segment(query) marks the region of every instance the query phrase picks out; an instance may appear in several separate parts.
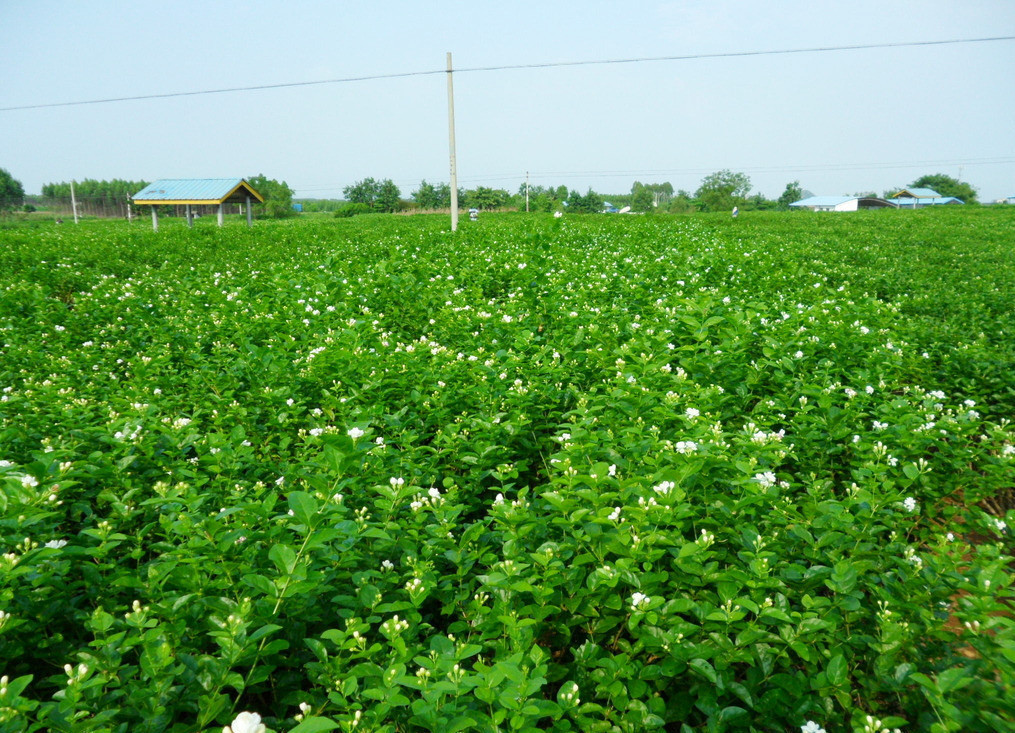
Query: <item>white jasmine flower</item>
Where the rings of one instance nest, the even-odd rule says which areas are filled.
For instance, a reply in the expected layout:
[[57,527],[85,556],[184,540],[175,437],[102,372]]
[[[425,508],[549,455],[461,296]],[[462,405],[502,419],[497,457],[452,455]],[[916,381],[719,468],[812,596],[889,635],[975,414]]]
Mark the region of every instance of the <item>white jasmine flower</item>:
[[675,488],[675,482],[669,481],[664,481],[659,484],[653,487],[654,491],[660,495],[664,495],[668,493]]
[[57,540],[53,540],[46,542],[44,546],[48,548],[55,549],[60,549],[68,544],[67,540],[61,539]]
[[918,507],[917,501],[912,497],[907,497],[903,502],[904,507],[908,512],[912,513],[916,511]]
[[346,432],[348,436],[355,440],[363,436],[365,433],[363,430],[357,427],[353,427]]
[[651,598],[648,596],[640,592],[634,592],[631,597],[630,600],[632,611],[638,611],[642,610],[649,605]]
[[266,733],[266,727],[261,721],[261,715],[245,711],[238,714],[230,726],[223,727],[223,733]]
[[692,419],[697,418],[700,414],[700,412],[697,408],[690,407],[685,410],[685,414],[687,418]]
[[769,488],[775,485],[777,478],[773,472],[765,472],[756,474],[754,475],[753,480],[760,484],[762,488]]
[[817,723],[813,721],[808,721],[805,725],[801,726],[801,733],[826,733],[825,729]]

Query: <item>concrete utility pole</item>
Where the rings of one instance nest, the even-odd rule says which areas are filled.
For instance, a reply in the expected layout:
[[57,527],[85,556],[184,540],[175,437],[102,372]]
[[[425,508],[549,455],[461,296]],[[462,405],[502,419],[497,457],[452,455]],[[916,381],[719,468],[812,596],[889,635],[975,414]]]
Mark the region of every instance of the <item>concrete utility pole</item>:
[[457,231],[458,215],[457,175],[454,112],[454,105],[452,67],[452,53],[447,51],[447,78],[448,90],[449,124],[450,172],[451,231]]
[[74,182],[73,179],[70,183],[71,199],[73,213],[74,223],[78,225],[78,213],[75,193]]
[[527,170],[526,175],[526,185],[525,189],[526,195],[526,212],[529,213],[529,173]]

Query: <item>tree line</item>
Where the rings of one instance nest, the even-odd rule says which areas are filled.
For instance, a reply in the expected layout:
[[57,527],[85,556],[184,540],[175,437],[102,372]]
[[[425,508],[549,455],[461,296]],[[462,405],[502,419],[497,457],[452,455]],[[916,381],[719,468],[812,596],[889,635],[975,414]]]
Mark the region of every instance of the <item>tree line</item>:
[[[724,169],[705,176],[695,191],[675,190],[670,182],[646,183],[635,181],[628,193],[606,195],[589,188],[585,193],[563,186],[548,186],[521,184],[516,192],[481,186],[470,189],[458,188],[459,208],[485,211],[504,209],[538,212],[566,211],[576,213],[595,213],[626,208],[637,213],[688,213],[698,211],[763,210],[787,209],[806,195],[798,181],[789,182],[780,196],[773,200],[753,191],[748,174]],[[424,211],[449,209],[451,204],[451,188],[447,182],[433,183],[423,180],[406,200],[392,179],[376,179],[371,176],[343,188],[344,200],[303,200],[303,211],[334,212],[338,217],[366,213],[390,213],[412,209]],[[126,217],[130,198],[149,183],[122,179],[100,180],[87,178],[74,183],[79,215]],[[62,215],[71,213],[71,184],[67,181],[43,184],[41,198],[26,196],[22,184],[5,169],[0,168],[0,214],[18,210],[34,210],[35,204]],[[294,215],[293,191],[285,181],[277,181],[260,174],[244,179],[265,198],[264,204],[255,204],[255,214],[260,217],[279,218]],[[886,198],[903,189],[913,187],[930,188],[946,197],[952,196],[970,204],[978,203],[976,189],[969,184],[942,173],[922,175],[909,184],[884,191]],[[875,192],[860,192],[856,196],[876,196]],[[166,207],[166,214],[175,213]]]
[[[705,176],[695,191],[675,190],[670,182],[654,183],[635,181],[628,194],[604,194],[588,189],[585,194],[562,185],[558,187],[521,184],[516,192],[480,186],[473,189],[458,188],[459,207],[463,209],[475,208],[484,211],[500,209],[541,212],[566,211],[576,213],[595,213],[626,208],[637,213],[679,213],[729,211],[736,207],[742,210],[788,210],[791,205],[808,195],[797,180],[788,183],[779,198],[769,199],[759,192],[752,193],[751,177],[744,173],[724,169]],[[345,202],[319,202],[320,210],[329,203],[340,217],[373,212],[394,212],[408,210],[447,210],[451,204],[449,183],[431,183],[425,180],[404,200],[400,190],[390,179],[367,178],[344,188]],[[930,187],[945,196],[954,196],[968,203],[977,203],[976,191],[971,185],[942,174],[924,175],[906,187]],[[886,197],[905,187],[899,187],[885,192]],[[873,193],[861,193],[857,196],[877,196]]]
[[[126,217],[131,196],[148,185],[148,181],[133,181],[120,179],[100,180],[88,178],[74,182],[74,198],[78,205],[78,213],[82,215],[109,217]],[[66,182],[45,183],[42,188],[42,200],[40,204],[50,210],[67,215],[72,214],[71,182]]]

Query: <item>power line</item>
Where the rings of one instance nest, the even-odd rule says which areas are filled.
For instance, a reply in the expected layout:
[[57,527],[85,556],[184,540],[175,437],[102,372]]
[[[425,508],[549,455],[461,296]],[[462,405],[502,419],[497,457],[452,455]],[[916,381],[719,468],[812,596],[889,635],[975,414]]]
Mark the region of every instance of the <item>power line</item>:
[[[913,47],[1006,41],[1015,40],[1015,36],[990,37],[832,46],[785,49],[724,52],[614,59],[532,63],[456,68],[455,73],[474,73],[498,71],[540,69],[600,65],[607,65],[745,57]],[[269,84],[191,91],[148,94],[76,101],[0,107],[0,112],[145,100],[265,90],[437,75],[448,73],[447,69],[430,70],[370,75],[330,79]]]

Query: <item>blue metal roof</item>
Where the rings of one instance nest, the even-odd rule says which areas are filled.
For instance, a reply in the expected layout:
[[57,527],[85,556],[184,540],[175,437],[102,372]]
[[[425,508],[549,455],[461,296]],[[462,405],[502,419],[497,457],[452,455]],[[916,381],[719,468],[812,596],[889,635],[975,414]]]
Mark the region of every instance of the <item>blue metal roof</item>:
[[241,185],[245,186],[259,198],[261,198],[242,178],[231,178],[227,179],[164,179],[156,181],[149,185],[133,196],[134,201],[183,201],[217,203],[224,201]]

